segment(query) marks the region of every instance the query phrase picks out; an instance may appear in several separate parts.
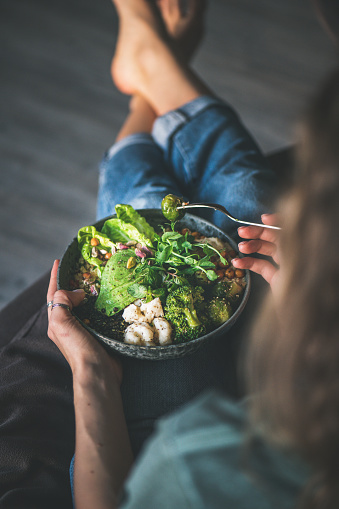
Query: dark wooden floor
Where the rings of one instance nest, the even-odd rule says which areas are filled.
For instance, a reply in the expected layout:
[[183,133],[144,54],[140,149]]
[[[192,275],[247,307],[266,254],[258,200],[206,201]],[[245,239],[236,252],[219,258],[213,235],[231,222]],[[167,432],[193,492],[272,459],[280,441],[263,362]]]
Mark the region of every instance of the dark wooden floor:
[[[109,0],[60,0],[53,2],[42,0],[1,0],[0,8],[1,102],[0,132],[1,168],[0,267],[0,308],[49,268],[55,258],[61,256],[65,247],[80,227],[94,221],[97,189],[97,166],[103,152],[112,142],[126,111],[127,99],[115,90],[111,82],[109,71],[117,30],[117,21],[114,9]],[[293,126],[308,97],[326,71],[333,66],[335,55],[331,44],[317,22],[308,0],[210,0],[205,41],[193,64],[217,93],[236,107],[264,150],[272,150],[289,144],[293,138]]]

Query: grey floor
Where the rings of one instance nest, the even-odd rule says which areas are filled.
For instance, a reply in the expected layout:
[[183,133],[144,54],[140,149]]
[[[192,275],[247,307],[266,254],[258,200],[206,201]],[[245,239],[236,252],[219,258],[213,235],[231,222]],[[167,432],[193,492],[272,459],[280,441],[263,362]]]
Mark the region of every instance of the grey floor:
[[[53,260],[61,255],[78,228],[95,220],[97,181],[97,166],[103,152],[112,142],[126,111],[127,99],[116,90],[111,82],[109,70],[117,31],[117,19],[110,0],[0,0],[1,107],[0,128],[1,171],[0,205],[0,308],[52,266]],[[205,41],[193,65],[217,93],[235,106],[263,149],[269,151],[288,145],[293,138],[294,124],[314,88],[335,62],[334,49],[317,21],[309,0],[210,0]]]

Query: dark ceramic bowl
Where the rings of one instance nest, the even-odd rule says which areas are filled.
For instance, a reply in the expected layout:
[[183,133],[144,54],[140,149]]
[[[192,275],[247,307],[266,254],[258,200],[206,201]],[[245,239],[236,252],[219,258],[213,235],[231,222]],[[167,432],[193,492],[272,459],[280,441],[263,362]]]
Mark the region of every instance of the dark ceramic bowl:
[[[199,338],[186,343],[163,346],[144,346],[132,345],[124,343],[119,340],[100,334],[84,323],[78,318],[82,325],[88,330],[101,342],[106,346],[120,354],[141,359],[158,360],[180,357],[195,351],[203,344],[225,334],[237,320],[241,314],[245,306],[249,296],[250,288],[250,276],[249,271],[246,271],[246,287],[238,308],[228,321],[218,328],[211,332]],[[70,290],[69,282],[72,278],[76,264],[79,258],[79,252],[76,238],[74,238],[67,248],[62,258],[59,266],[57,283],[59,289]],[[190,214],[186,214],[182,220],[177,223],[180,228],[187,227],[192,231],[198,231],[204,235],[210,237],[216,237],[228,242],[237,252],[237,245],[232,239],[221,230],[206,220]],[[155,229],[159,224],[167,223],[160,209],[144,209],[138,211]],[[93,225],[100,230],[104,223],[109,218],[105,218]]]

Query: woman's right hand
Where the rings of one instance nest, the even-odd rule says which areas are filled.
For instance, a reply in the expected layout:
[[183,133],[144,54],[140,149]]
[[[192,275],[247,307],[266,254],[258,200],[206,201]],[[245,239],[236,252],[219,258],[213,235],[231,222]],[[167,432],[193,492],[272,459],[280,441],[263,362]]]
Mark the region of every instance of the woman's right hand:
[[[248,269],[261,275],[270,285],[273,292],[275,291],[279,270],[277,266],[279,263],[279,258],[277,246],[279,237],[279,231],[271,229],[253,226],[245,226],[238,229],[239,236],[245,239],[250,239],[239,243],[238,248],[241,253],[248,255],[255,253],[271,257],[274,263],[266,259],[258,258],[247,256],[243,258],[236,258],[231,261],[234,267],[241,269]],[[263,224],[270,225],[277,225],[278,221],[278,214],[262,214],[262,220]]]
[[[52,268],[47,297],[47,302],[52,302],[60,304],[69,308],[58,306],[53,309],[50,305],[48,309],[48,336],[57,346],[69,364],[74,375],[79,367],[99,365],[102,370],[107,369],[112,370],[116,376],[119,386],[122,378],[122,373],[121,364],[116,359],[109,355],[93,336],[83,327],[71,312],[71,310],[82,302],[86,293],[82,290],[69,291],[61,290],[57,290],[57,273],[59,262],[57,259]],[[81,369],[77,371],[85,371]]]

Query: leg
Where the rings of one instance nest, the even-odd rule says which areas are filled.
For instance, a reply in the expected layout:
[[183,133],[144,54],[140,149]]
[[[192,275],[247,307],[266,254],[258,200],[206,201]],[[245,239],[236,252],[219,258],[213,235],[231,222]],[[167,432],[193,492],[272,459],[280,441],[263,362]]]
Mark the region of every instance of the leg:
[[151,133],[154,122],[156,118],[156,114],[155,113],[148,103],[144,100],[142,96],[137,95],[131,98],[130,105],[130,110],[129,114],[126,119],[117,136],[116,141],[117,142],[128,136],[138,133]]
[[[116,139],[116,143],[106,155],[102,163],[99,187],[98,212],[98,219],[114,213],[114,206],[118,203],[128,203],[137,208],[159,208],[163,197],[170,192],[179,196],[183,194],[171,171],[163,160],[162,151],[154,143],[153,138],[149,135],[157,114],[143,96],[138,93],[132,97],[130,104],[130,111]],[[178,0],[157,0],[159,11],[155,18],[159,26],[163,26],[162,33],[164,37],[173,48],[174,53],[184,62],[188,61],[201,39],[203,31],[203,12],[204,0],[188,0],[190,11],[184,14],[181,12]]]
[[[162,28],[162,34],[178,59],[187,65],[195,52],[202,39],[204,31],[204,18],[205,0],[186,0],[183,2],[180,0],[156,0],[158,10],[154,9],[153,13],[157,16],[157,21]],[[132,97],[130,104],[130,112],[119,133],[116,140],[117,141],[129,135],[137,133],[151,133],[154,122],[157,116],[151,105],[139,94]],[[180,7],[181,3],[185,6],[184,10]]]
[[[256,144],[244,127],[231,107],[214,97],[212,93],[182,60],[178,59],[163,37],[157,21],[146,1],[127,0],[115,0],[120,19],[120,31],[116,54],[113,60],[112,71],[117,86],[126,93],[139,93],[148,101],[152,108],[160,117],[154,122],[153,137],[164,152],[166,161],[180,185],[180,195],[187,196],[189,200],[218,202],[225,205],[235,216],[246,220],[257,220],[261,213],[266,211],[274,193],[275,181],[273,172],[268,169],[264,158]],[[236,229],[231,221],[217,213],[207,217],[233,235]]]
[[[154,139],[163,149],[166,162],[172,168],[176,179],[182,183],[181,189],[191,202],[214,202],[225,206],[234,216],[245,220],[260,221],[261,214],[268,211],[274,200],[276,191],[276,175],[267,165],[264,157],[256,143],[244,127],[236,114],[230,106],[215,98],[205,96],[185,105],[175,112],[170,112],[156,120],[153,130]],[[237,224],[219,212],[208,212],[203,215],[232,236],[236,234]]]
[[128,203],[136,209],[153,208],[160,208],[162,199],[166,194],[171,193],[178,195],[182,194],[179,186],[172,175],[164,160],[162,151],[155,143],[151,135],[144,133],[135,133],[119,140],[105,155],[100,168],[99,188],[97,210],[98,219],[115,213],[114,207],[118,203]]

